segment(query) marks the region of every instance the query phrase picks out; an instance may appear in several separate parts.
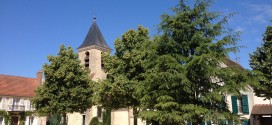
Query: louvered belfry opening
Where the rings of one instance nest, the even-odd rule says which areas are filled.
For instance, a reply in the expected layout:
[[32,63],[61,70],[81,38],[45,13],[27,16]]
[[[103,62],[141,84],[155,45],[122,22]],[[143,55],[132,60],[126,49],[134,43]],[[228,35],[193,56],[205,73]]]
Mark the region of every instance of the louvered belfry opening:
[[[102,56],[101,59],[101,69],[104,70],[104,62]],[[104,52],[101,52],[101,56],[103,53]]]
[[84,66],[85,64],[85,69],[89,68],[89,54],[88,50],[85,54],[85,60],[84,58],[85,63]]

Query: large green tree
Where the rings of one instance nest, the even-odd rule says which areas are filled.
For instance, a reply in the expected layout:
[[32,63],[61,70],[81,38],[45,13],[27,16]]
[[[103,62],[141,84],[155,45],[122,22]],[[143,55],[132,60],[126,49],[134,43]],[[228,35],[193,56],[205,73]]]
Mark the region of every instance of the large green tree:
[[67,113],[79,112],[83,112],[92,106],[92,93],[93,95],[92,87],[93,85],[88,74],[88,70],[84,70],[84,69],[80,64],[77,54],[74,53],[72,48],[70,46],[66,49],[64,45],[62,45],[59,51],[57,56],[48,56],[49,63],[46,63],[43,67],[44,72],[45,80],[43,84],[37,88],[36,92],[36,96],[31,100],[35,108],[37,113],[41,115],[50,115],[59,114],[63,115],[64,121],[63,119],[64,125],[67,125],[66,116]]
[[114,55],[104,54],[103,55],[104,68],[107,73],[107,79],[99,83],[97,87],[97,93],[98,103],[103,107],[112,109],[127,108],[133,108],[135,117],[134,124],[137,125],[137,109],[139,105],[139,101],[136,92],[139,82],[143,80],[143,78],[141,75],[144,71],[143,67],[142,65],[146,54],[142,50],[150,40],[148,34],[148,30],[139,25],[138,30],[130,30],[122,35],[122,37],[115,40],[114,45],[115,43],[115,49],[116,51]]
[[253,70],[255,76],[256,75],[257,77],[259,82],[258,86],[256,86],[255,85],[254,90],[257,96],[261,97],[265,97],[267,99],[271,99],[272,97],[272,27],[270,26],[268,26],[263,36],[263,43],[260,48],[259,46],[257,49],[253,54],[250,54],[250,65]]
[[193,6],[189,6],[182,0],[180,0],[178,5],[173,9],[173,15],[165,14],[162,17],[162,21],[160,25],[161,35],[155,38],[154,42],[158,44],[153,48],[157,50],[144,64],[144,79],[139,88],[141,109],[140,116],[153,124],[169,124],[173,125],[178,124],[184,124],[190,122],[195,125],[204,122],[212,121],[215,123],[226,120],[238,120],[237,116],[233,115],[229,110],[224,97],[229,94],[238,95],[240,90],[245,90],[249,79],[245,71],[241,70],[236,66],[222,67],[222,64],[225,60],[229,52],[238,50],[236,43],[239,37],[239,33],[234,32],[224,26],[231,15],[223,16],[219,13],[207,11],[212,3],[212,0],[196,0]]

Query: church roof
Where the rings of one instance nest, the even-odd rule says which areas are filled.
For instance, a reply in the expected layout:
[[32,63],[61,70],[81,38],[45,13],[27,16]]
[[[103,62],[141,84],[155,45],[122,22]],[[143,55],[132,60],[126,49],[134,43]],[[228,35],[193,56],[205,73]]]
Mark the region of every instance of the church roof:
[[104,39],[104,38],[99,28],[96,23],[96,18],[94,18],[94,20],[84,41],[78,48],[79,49],[95,45],[101,47],[108,49],[110,49],[110,47],[109,47]]

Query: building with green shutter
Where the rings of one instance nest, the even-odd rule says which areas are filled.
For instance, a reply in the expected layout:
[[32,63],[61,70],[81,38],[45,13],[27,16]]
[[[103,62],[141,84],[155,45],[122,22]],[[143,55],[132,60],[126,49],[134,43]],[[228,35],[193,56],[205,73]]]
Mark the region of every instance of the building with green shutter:
[[[272,125],[272,109],[271,100],[264,100],[264,98],[259,97],[255,96],[253,88],[251,86],[247,86],[247,91],[240,91],[241,95],[237,96],[232,95],[228,95],[226,98],[227,103],[229,107],[233,114],[239,115],[241,118],[241,125]],[[239,64],[228,59],[227,58],[227,62],[221,67],[236,65],[242,70],[245,70]],[[225,125],[229,124],[230,125],[232,124],[235,125],[239,123],[234,123],[231,121],[226,121]]]

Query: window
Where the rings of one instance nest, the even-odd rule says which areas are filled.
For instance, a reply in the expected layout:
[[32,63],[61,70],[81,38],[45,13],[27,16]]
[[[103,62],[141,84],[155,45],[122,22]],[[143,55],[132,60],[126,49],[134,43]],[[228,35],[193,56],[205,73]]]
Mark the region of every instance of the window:
[[9,105],[13,105],[13,98],[9,98]]
[[104,67],[104,60],[103,62],[102,56],[103,52],[101,52],[101,68],[103,71]]
[[247,114],[249,114],[248,98],[248,96],[246,95],[242,95],[241,98],[237,98],[236,96],[231,96],[232,104],[232,110],[234,114],[242,113]]
[[83,114],[82,117],[82,125],[85,125],[85,114]]
[[237,99],[237,103],[238,113],[241,113],[242,111],[242,100],[241,99]]
[[30,104],[30,100],[27,100],[26,109],[26,110],[30,110],[31,106]]
[[9,106],[8,110],[13,110],[11,111],[16,110],[24,110],[24,106],[22,105],[24,101],[23,100],[22,102],[20,98],[9,98],[9,104],[8,108]]
[[20,101],[20,105],[23,106],[24,106],[24,99],[21,99]]
[[19,98],[13,98],[13,106],[15,110],[19,110],[20,106],[19,108],[20,100]]
[[20,99],[18,98],[14,98],[13,100],[13,104],[17,106],[18,105],[20,104]]
[[97,117],[100,118],[102,117],[102,109],[99,105],[97,108]]
[[4,97],[3,96],[1,100],[2,106],[1,104],[1,109],[5,109],[5,107],[6,103],[5,105],[6,98]]
[[4,118],[2,117],[0,117],[0,125],[4,125],[4,124],[3,121],[4,123]]
[[29,125],[33,125],[34,117],[29,117]]
[[85,52],[85,60],[84,58],[85,63],[84,64],[85,68],[89,68],[89,52],[87,52],[89,51]]

